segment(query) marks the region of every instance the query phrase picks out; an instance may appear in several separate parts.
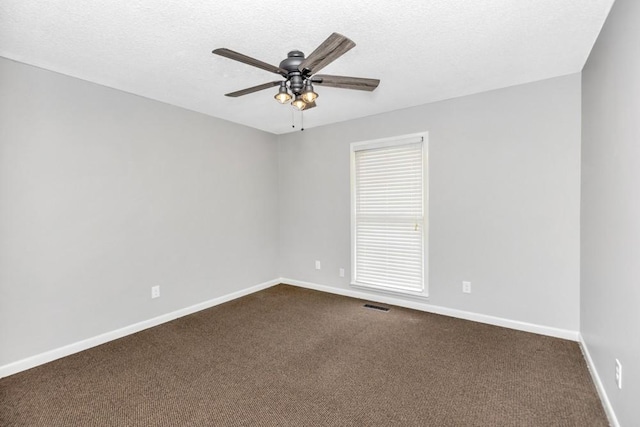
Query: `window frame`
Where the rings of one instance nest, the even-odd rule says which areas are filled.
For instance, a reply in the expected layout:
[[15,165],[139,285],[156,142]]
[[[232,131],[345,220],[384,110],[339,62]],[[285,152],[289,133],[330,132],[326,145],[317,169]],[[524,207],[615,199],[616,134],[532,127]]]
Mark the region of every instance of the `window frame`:
[[[429,185],[429,168],[428,157],[429,149],[427,131],[417,133],[366,141],[354,142],[350,144],[350,181],[351,247],[351,271],[350,286],[357,288],[397,295],[428,298],[429,294],[429,273],[429,242],[428,238],[429,234]],[[422,291],[416,291],[366,284],[356,282],[357,275],[356,252],[356,152],[360,151],[399,146],[420,142],[422,139],[422,174],[423,178],[422,187],[422,206],[423,210],[422,233],[422,245],[423,249],[422,260]]]

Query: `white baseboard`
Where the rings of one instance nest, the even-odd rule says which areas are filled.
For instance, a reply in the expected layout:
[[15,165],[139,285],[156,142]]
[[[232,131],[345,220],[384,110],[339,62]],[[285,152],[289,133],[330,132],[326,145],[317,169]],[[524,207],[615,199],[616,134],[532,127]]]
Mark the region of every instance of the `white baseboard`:
[[351,289],[339,288],[323,285],[287,278],[279,278],[280,282],[282,283],[330,293],[409,308],[473,321],[518,330],[575,341],[579,341],[579,332],[540,325],[471,312],[443,307],[434,305],[421,301],[415,301],[386,295],[382,295]]
[[339,288],[286,278],[278,278],[232,293],[128,326],[20,360],[0,367],[0,378],[8,376],[52,361],[105,343],[170,321],[241,297],[273,286],[280,283],[351,297],[394,305],[493,325],[545,335],[576,341],[580,339],[578,331],[565,330],[470,312],[432,305],[421,301],[413,301],[392,296],[375,294],[357,290]]
[[11,363],[0,367],[0,378],[2,378],[55,360],[102,344],[170,321],[247,295],[270,287],[280,283],[280,279],[275,279],[244,289],[228,294],[153,318],[83,340]]
[[585,359],[593,381],[608,418],[611,426],[614,427],[620,427],[620,426],[612,406],[591,356],[589,352],[588,347],[581,334],[579,336],[579,344]]

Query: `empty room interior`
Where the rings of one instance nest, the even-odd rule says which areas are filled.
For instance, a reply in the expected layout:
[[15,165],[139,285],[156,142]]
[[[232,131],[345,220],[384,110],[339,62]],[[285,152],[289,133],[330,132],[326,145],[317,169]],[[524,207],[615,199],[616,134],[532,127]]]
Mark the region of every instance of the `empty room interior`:
[[640,414],[640,4],[637,0],[442,1],[300,3],[291,1],[179,2],[141,0],[109,2],[3,0],[0,4],[0,426],[194,425],[639,426]]

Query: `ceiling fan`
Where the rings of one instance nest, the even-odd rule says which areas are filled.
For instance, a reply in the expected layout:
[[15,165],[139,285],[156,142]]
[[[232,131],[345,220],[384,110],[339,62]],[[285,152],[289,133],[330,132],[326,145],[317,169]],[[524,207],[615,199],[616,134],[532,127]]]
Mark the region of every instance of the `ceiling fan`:
[[337,33],[333,33],[306,58],[303,52],[296,50],[289,52],[287,58],[280,62],[279,66],[274,66],[226,48],[214,49],[212,53],[269,71],[282,76],[286,80],[274,81],[226,94],[225,96],[238,97],[279,85],[278,93],[273,97],[282,104],[291,101],[291,105],[299,111],[315,107],[318,95],[314,90],[314,84],[337,88],[370,91],[376,89],[380,81],[376,79],[329,75],[320,75],[316,73],[354,47],[355,43],[347,37]]

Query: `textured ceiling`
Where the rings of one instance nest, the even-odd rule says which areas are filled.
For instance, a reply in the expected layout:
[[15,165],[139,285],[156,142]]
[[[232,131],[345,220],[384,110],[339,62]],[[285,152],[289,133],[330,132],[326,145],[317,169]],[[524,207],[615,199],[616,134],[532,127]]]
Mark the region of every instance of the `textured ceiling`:
[[288,51],[298,49],[308,54],[333,32],[344,34],[356,43],[356,47],[322,70],[321,73],[381,79],[380,87],[372,93],[317,86],[318,107],[303,114],[306,128],[581,71],[614,0],[429,0],[386,1],[358,0],[333,0],[317,2],[258,0],[212,1],[124,0],[114,1],[60,0],[56,1],[6,0],[0,1],[0,56],[40,67],[278,134],[291,131],[292,107],[279,105],[273,98],[276,88],[236,98],[223,97],[225,93],[279,79],[278,75],[211,54],[213,48],[226,47],[275,65],[285,58]]

